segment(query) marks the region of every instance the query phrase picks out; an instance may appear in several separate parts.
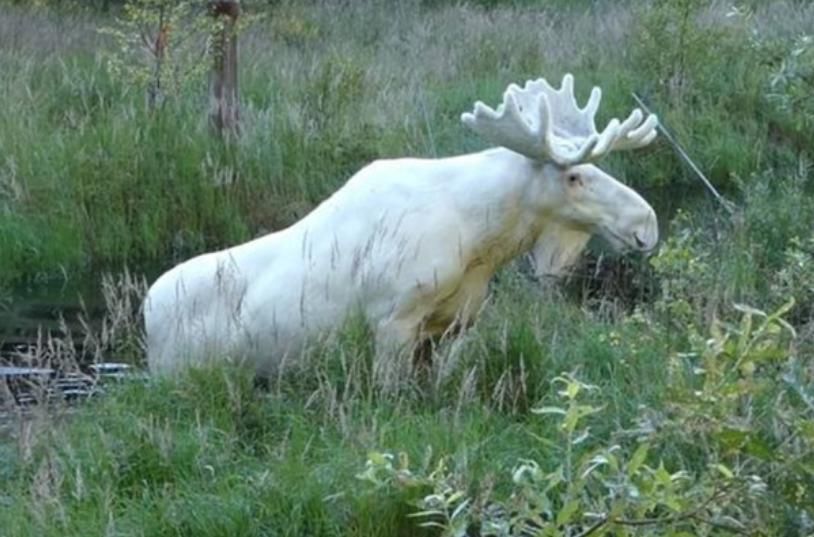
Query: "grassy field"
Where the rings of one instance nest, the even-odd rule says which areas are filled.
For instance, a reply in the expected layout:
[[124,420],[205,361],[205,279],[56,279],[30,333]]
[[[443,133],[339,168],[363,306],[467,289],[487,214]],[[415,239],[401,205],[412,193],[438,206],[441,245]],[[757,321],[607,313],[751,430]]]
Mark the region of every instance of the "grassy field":
[[[283,227],[298,219],[366,163],[378,157],[451,155],[484,147],[458,120],[479,99],[494,103],[509,82],[573,72],[582,100],[596,83],[604,88],[603,118],[625,115],[633,105],[631,90],[643,96],[714,184],[737,205],[733,215],[721,208],[663,139],[647,150],[610,157],[602,166],[641,191],[659,212],[665,240],[652,259],[601,257],[602,245],[558,288],[544,288],[513,266],[498,274],[489,304],[473,330],[437,349],[431,371],[385,389],[373,380],[374,353],[365,327],[354,322],[264,388],[234,369],[195,371],[176,381],[128,382],[77,408],[54,404],[27,411],[13,409],[0,439],[0,535],[16,536],[119,535],[520,535],[524,525],[543,535],[814,535],[814,188],[811,159],[814,136],[814,40],[814,4],[784,0],[731,4],[694,0],[638,2],[326,2],[245,3],[264,15],[241,34],[242,135],[234,144],[223,145],[207,129],[205,82],[194,77],[169,88],[161,108],[148,110],[135,70],[108,68],[122,53],[102,28],[116,27],[115,11],[6,4],[0,13],[0,286],[7,290],[61,278],[71,281],[93,271],[166,267],[191,255]],[[104,344],[140,359],[125,328]]]

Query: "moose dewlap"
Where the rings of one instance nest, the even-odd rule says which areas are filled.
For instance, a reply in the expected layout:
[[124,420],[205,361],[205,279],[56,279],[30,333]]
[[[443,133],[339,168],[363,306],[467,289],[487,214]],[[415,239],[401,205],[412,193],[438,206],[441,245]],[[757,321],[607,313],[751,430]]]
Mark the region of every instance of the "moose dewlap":
[[634,110],[623,122],[613,118],[600,133],[594,122],[602,91],[595,87],[586,106],[580,109],[573,94],[573,78],[569,73],[558,90],[542,79],[508,87],[497,110],[477,102],[472,113],[462,114],[462,122],[497,148],[449,158],[378,160],[365,167],[303,219],[288,228],[228,249],[197,256],[164,273],[149,289],[144,308],[150,370],[165,373],[210,360],[235,360],[251,365],[259,375],[271,374],[284,359],[296,359],[309,341],[342,325],[350,314],[361,313],[375,335],[377,350],[406,350],[452,327],[470,323],[486,297],[488,283],[496,270],[518,256],[530,252],[537,274],[559,274],[575,261],[593,234],[599,234],[620,250],[652,250],[659,239],[655,211],[638,194],[590,163],[611,152],[644,147],[656,137],[657,118]]

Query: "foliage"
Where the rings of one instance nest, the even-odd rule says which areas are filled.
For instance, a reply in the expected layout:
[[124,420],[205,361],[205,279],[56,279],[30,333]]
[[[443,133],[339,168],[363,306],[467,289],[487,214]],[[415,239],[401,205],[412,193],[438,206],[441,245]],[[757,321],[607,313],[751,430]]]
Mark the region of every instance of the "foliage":
[[649,65],[649,73],[652,77],[652,82],[666,99],[675,103],[685,102],[707,90],[707,87],[692,87],[702,84],[708,74],[706,70],[714,63],[712,55],[721,53],[713,48],[713,43],[719,46],[726,34],[725,29],[702,26],[697,20],[700,10],[707,2],[701,0],[657,1],[642,9],[641,18],[639,25],[639,46],[633,51],[640,56],[638,63]]
[[[747,401],[761,396],[774,381],[766,372],[779,362],[790,366],[789,339],[795,332],[782,318],[790,304],[770,315],[741,305],[742,319],[738,326],[713,326],[711,340],[697,342],[700,354],[684,354],[681,359],[698,356],[702,366],[672,365],[671,374],[670,414],[657,425],[630,429],[636,441],[597,446],[590,424],[601,417],[604,408],[586,403],[586,399],[596,398],[598,387],[585,384],[571,374],[553,378],[552,385],[561,387],[557,394],[562,404],[536,407],[531,413],[558,419],[557,440],[535,436],[558,462],[547,468],[532,459],[521,460],[512,472],[510,492],[499,494],[490,488],[474,497],[468,492],[464,479],[449,468],[442,457],[431,472],[411,470],[407,454],[372,453],[358,478],[377,486],[419,491],[414,515],[422,527],[439,527],[441,535],[460,537],[467,535],[620,535],[709,535],[721,530],[731,533],[772,534],[771,527],[765,524],[768,495],[783,494],[789,489],[808,495],[808,487],[794,487],[799,481],[801,468],[809,481],[814,473],[799,462],[814,457],[814,438],[810,433],[810,421],[801,415],[788,425],[800,441],[788,458],[773,457]],[[679,437],[682,443],[704,446],[694,467],[669,471],[663,459],[652,461],[654,452],[662,451]],[[700,387],[684,384],[681,378],[691,366],[692,376],[703,379]],[[807,498],[792,498],[794,505],[811,505]],[[782,450],[785,438],[775,439]]]
[[792,236],[784,253],[785,258],[782,268],[777,274],[770,287],[772,299],[776,300],[780,297],[792,297],[797,305],[797,320],[804,320],[814,318],[814,281],[811,277],[814,272],[814,236],[804,240]]
[[[814,490],[813,371],[796,346],[795,329],[785,321],[793,302],[769,314],[742,305],[726,309],[706,328],[688,326],[682,337],[664,338],[677,330],[646,304],[615,322],[600,321],[554,295],[542,303],[518,274],[505,274],[496,288],[497,300],[471,333],[438,347],[429,376],[417,384],[403,381],[393,390],[377,390],[369,333],[357,321],[260,391],[244,369],[214,368],[190,371],[179,378],[107,386],[107,395],[66,415],[59,404],[34,410],[7,439],[0,422],[0,446],[8,446],[0,489],[0,522],[16,535],[77,535],[98,530],[130,534],[170,528],[175,533],[261,535],[273,528],[288,528],[282,534],[347,535],[525,535],[524,529],[543,535],[635,535],[806,534]],[[132,352],[129,339],[137,334],[127,317],[138,291],[127,276],[111,287],[110,319],[102,323],[101,332],[115,332],[116,352]],[[506,404],[517,396],[535,399],[534,405]],[[578,368],[578,373],[555,375],[564,367]],[[360,457],[367,451],[368,463],[359,473]],[[355,472],[367,486],[352,483]]]
[[147,101],[150,107],[158,106],[167,98],[179,98],[193,86],[202,80],[208,66],[210,42],[214,22],[207,16],[206,3],[184,0],[129,0],[124,6],[115,26],[101,29],[112,37],[115,45],[107,60],[107,65],[112,77],[146,92]]
[[803,35],[795,38],[776,70],[772,73],[769,83],[769,91],[767,98],[783,115],[790,124],[792,129],[809,133],[814,132],[814,106],[810,97],[814,89],[814,38],[810,35]]
[[[86,10],[52,13],[43,8],[12,8],[4,13],[0,60],[7,76],[0,87],[0,98],[16,105],[2,109],[0,139],[0,228],[4,229],[0,277],[8,283],[53,276],[91,266],[115,269],[126,263],[167,266],[178,258],[292,224],[363,165],[378,157],[450,155],[482,148],[482,144],[459,126],[459,115],[475,100],[498,94],[508,81],[573,71],[578,79],[606,87],[602,115],[620,115],[631,107],[630,90],[640,92],[720,189],[733,199],[768,173],[785,176],[808,137],[806,123],[791,122],[775,97],[766,97],[785,56],[798,58],[772,91],[800,108],[808,54],[785,38],[765,35],[764,26],[785,26],[809,15],[801,8],[783,4],[774,19],[756,7],[746,15],[728,17],[699,2],[658,2],[642,14],[634,4],[591,3],[590,8],[559,11],[549,2],[481,9],[462,4],[395,10],[362,1],[343,12],[330,3],[255,5],[243,20],[254,23],[241,33],[241,87],[244,131],[239,144],[225,151],[208,140],[201,92],[211,20],[199,3],[173,0],[140,0],[102,17]],[[656,144],[650,151],[611,157],[606,166],[638,187],[648,187],[647,196],[665,222],[678,206],[695,207],[702,195],[666,144]],[[143,106],[145,93],[150,101],[172,103],[157,121]],[[162,9],[166,30],[163,60],[156,55]],[[238,188],[211,188],[239,178]],[[565,32],[573,38],[567,43],[558,37]],[[682,81],[673,92],[669,79]],[[640,24],[624,22],[642,15]],[[28,24],[39,31],[20,31]]]
[[679,330],[685,330],[689,326],[693,326],[703,320],[695,318],[696,313],[707,311],[707,302],[712,297],[695,293],[698,288],[713,288],[715,283],[709,251],[702,247],[703,238],[699,236],[695,225],[686,213],[679,211],[671,226],[671,232],[650,262],[659,278],[660,290],[659,298],[654,303],[655,310],[661,314],[667,323]]

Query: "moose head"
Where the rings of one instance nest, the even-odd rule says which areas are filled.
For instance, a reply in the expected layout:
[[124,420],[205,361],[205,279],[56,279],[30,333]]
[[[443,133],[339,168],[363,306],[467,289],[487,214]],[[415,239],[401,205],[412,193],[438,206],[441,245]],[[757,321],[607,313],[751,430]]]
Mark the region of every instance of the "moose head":
[[560,90],[555,89],[544,79],[529,81],[522,88],[512,83],[505,91],[502,104],[495,110],[478,101],[473,112],[462,114],[462,121],[486,140],[520,154],[534,162],[539,174],[541,208],[546,214],[546,223],[530,254],[537,276],[558,275],[574,262],[594,233],[602,236],[617,250],[651,251],[658,242],[658,227],[655,213],[649,204],[634,191],[591,163],[613,151],[635,149],[647,145],[656,137],[658,121],[654,114],[644,118],[641,110],[635,109],[623,122],[613,117],[602,132],[596,130],[595,118],[601,99],[601,89],[595,86],[585,107],[579,108],[574,95],[572,74],[565,74]]

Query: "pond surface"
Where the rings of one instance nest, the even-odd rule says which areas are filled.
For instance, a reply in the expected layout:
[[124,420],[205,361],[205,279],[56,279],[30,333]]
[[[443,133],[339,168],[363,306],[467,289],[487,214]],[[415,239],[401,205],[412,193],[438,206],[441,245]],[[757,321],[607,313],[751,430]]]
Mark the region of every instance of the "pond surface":
[[87,326],[96,333],[106,312],[102,288],[103,276],[99,273],[66,282],[62,281],[28,285],[16,289],[0,303],[0,442],[14,430],[18,423],[15,416],[20,417],[35,404],[56,399],[69,401],[78,400],[103,392],[104,382],[129,376],[137,371],[126,364],[116,363],[116,356],[102,356],[102,363],[92,363],[100,357],[87,352],[82,347]]
[[[0,302],[0,438],[3,429],[7,429],[10,418],[20,410],[55,400],[80,400],[105,391],[104,385],[108,382],[129,378],[143,378],[144,373],[122,361],[131,361],[133,357],[119,356],[103,342],[101,351],[96,343],[86,350],[83,345],[88,328],[97,338],[107,312],[103,288],[106,279],[102,271],[66,281],[53,281],[46,283],[34,283],[16,288]],[[117,294],[130,290],[129,297],[134,308],[140,305],[142,290],[133,295],[134,287],[125,286],[126,290],[116,289]],[[131,273],[133,281],[153,281],[160,271],[155,270],[145,275]]]
[[7,301],[0,306],[0,355],[6,355],[16,346],[36,341],[39,333],[62,334],[65,327],[81,338],[82,328],[79,319],[81,315],[88,321],[100,320],[104,312],[104,304],[101,291],[101,276],[66,282],[60,281],[41,284],[32,284],[14,289]]
[[[4,297],[0,294],[0,354],[13,345],[35,341],[40,331],[44,334],[64,335],[62,330],[67,327],[75,339],[81,339],[85,333],[80,318],[89,323],[92,327],[98,326],[106,312],[103,291],[103,283],[106,276],[116,277],[124,272],[108,269],[76,274],[64,279],[55,279],[44,282],[31,282],[14,288]],[[144,263],[136,270],[129,271],[134,281],[144,279],[150,284],[169,267],[153,263]]]

